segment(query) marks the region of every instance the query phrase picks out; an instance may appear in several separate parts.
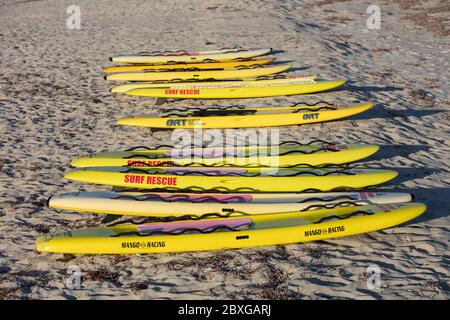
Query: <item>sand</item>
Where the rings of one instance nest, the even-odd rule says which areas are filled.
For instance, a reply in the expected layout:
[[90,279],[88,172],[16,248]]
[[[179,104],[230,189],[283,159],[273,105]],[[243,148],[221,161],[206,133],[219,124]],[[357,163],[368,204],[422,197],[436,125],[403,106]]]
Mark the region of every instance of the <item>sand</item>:
[[[0,20],[1,77],[0,82],[1,155],[0,160],[0,299],[6,299],[302,299],[449,299],[449,205],[450,112],[448,4],[444,1],[405,1],[381,2],[382,22],[379,31],[366,28],[368,2],[352,1],[202,1],[185,1],[98,1],[76,1],[81,9],[81,30],[71,30],[66,27],[68,1],[1,1]],[[108,190],[108,187],[69,182],[62,177],[73,158],[83,154],[108,150],[119,150],[137,145],[153,146],[170,142],[170,132],[152,132],[144,128],[117,126],[114,121],[125,116],[184,106],[228,106],[236,103],[254,107],[284,105],[300,101],[313,102],[325,100],[344,106],[360,101],[376,102],[374,110],[345,120],[308,126],[280,128],[280,139],[304,141],[319,138],[340,143],[370,143],[382,145],[381,151],[362,165],[399,169],[400,176],[379,189],[413,192],[417,200],[427,204],[428,210],[423,216],[404,225],[368,234],[313,243],[218,252],[116,256],[78,256],[36,253],[34,239],[45,232],[99,225],[101,217],[91,214],[58,211],[45,208],[45,201],[50,195],[79,190]],[[154,100],[109,93],[112,84],[102,79],[101,67],[109,65],[108,56],[146,50],[207,49],[237,46],[249,47],[272,47],[281,51],[276,56],[279,61],[292,61],[297,68],[289,74],[305,75],[316,74],[325,79],[343,78],[350,82],[339,90],[315,95],[229,101],[170,101],[157,107]],[[381,272],[380,288],[369,288],[367,267],[377,265]],[[68,269],[77,267],[82,277],[79,288],[70,289]]]

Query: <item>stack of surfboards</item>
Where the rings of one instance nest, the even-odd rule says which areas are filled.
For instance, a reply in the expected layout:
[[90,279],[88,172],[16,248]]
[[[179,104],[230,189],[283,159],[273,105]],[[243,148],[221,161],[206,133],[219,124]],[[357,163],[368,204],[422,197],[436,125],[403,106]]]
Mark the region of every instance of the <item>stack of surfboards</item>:
[[[379,150],[376,145],[336,145],[319,142],[305,144],[289,143],[279,146],[220,148],[147,148],[139,147],[117,152],[104,152],[72,160],[72,165],[78,169],[67,173],[65,177],[70,180],[126,188],[115,192],[82,192],[59,195],[49,198],[48,205],[52,208],[112,215],[135,216],[128,222],[124,220],[102,227],[52,233],[36,239],[37,250],[47,252],[103,254],[173,252],[223,249],[294,243],[346,236],[388,228],[415,218],[425,211],[425,205],[411,202],[411,194],[403,193],[355,191],[384,183],[394,178],[398,172],[381,169],[349,168],[346,164],[367,158]],[[336,190],[346,188],[345,192]]]
[[281,96],[318,92],[336,88],[346,82],[342,80],[326,81],[317,81],[315,76],[293,76],[289,77],[277,75],[291,68],[290,64],[271,64],[275,58],[253,59],[271,53],[273,49],[255,49],[247,50],[240,48],[233,48],[210,51],[200,51],[154,52],[120,56],[109,58],[113,62],[127,64],[104,68],[105,79],[116,81],[130,81],[130,83],[114,87],[110,91],[124,93],[128,95],[162,98],[187,98],[191,99],[246,98]]
[[[379,146],[363,144],[338,145],[316,140],[306,144],[287,142],[279,146],[193,147],[174,148],[163,146],[153,148],[137,147],[122,151],[103,152],[75,159],[71,163],[77,169],[65,174],[65,179],[114,187],[112,191],[68,193],[54,196],[47,201],[50,208],[122,216],[105,226],[92,228],[51,233],[38,238],[36,244],[38,251],[49,252],[100,254],[145,253],[214,250],[294,243],[347,236],[388,228],[408,221],[422,214],[426,209],[425,205],[411,202],[413,196],[408,193],[370,191],[366,189],[389,181],[397,176],[397,171],[356,167],[348,164],[368,158],[379,150]],[[128,82],[114,87],[110,91],[135,96],[163,98],[243,98],[268,97],[318,92],[332,89],[344,84],[344,80],[322,81],[313,76],[284,76],[279,74],[292,67],[287,64],[271,64],[275,58],[257,58],[272,53],[271,49],[246,50],[238,48],[208,51],[147,52],[110,58],[112,62],[123,64],[103,69],[107,80]],[[158,128],[240,128],[305,124],[333,120],[358,114],[372,107],[371,102],[340,109],[326,101],[312,105],[301,104],[263,108],[231,107],[227,109],[203,108],[175,108],[158,115],[142,115],[119,120],[118,124]]]
[[[110,91],[130,95],[163,98],[200,98],[204,99],[268,97],[318,92],[335,88],[345,83],[343,80],[319,81],[316,76],[280,76],[279,74],[291,68],[289,64],[271,64],[275,58],[259,59],[253,58],[272,53],[272,49],[262,49],[244,50],[240,48],[234,48],[211,51],[187,51],[143,53],[113,57],[110,61],[127,64],[103,68],[105,79],[115,81],[129,81],[114,87]],[[371,108],[372,103],[364,103],[341,109],[330,103],[323,103],[315,105],[302,105],[262,108],[231,108],[223,109],[205,108],[196,111],[187,109],[173,110],[160,114],[148,114],[140,115],[118,120],[118,124],[124,125],[171,129],[180,128],[239,128],[296,125],[334,120],[363,112]]]

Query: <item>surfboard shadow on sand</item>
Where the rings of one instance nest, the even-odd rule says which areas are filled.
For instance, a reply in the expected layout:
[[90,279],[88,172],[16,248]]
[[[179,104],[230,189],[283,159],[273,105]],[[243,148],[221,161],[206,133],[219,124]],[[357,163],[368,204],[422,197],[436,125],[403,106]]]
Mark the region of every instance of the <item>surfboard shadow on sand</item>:
[[401,156],[402,157],[408,157],[412,154],[422,151],[427,151],[431,149],[431,146],[423,145],[395,145],[391,144],[387,145],[383,145],[379,144],[380,150],[369,158],[362,161],[378,161],[392,158]]
[[413,117],[420,118],[437,114],[443,112],[448,112],[448,110],[441,109],[423,110],[416,109],[402,110],[391,110],[388,106],[380,104],[376,104],[373,108],[363,113],[352,116],[348,119],[353,120],[367,120],[384,119],[391,118],[395,120],[398,118],[404,119],[409,117]]

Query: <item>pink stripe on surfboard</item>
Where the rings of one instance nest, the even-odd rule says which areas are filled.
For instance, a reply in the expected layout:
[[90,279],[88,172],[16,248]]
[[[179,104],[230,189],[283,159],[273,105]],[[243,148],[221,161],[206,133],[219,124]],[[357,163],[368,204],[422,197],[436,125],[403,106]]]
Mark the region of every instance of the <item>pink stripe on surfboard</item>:
[[216,175],[226,175],[231,173],[236,174],[243,174],[247,173],[247,170],[245,169],[208,169],[199,167],[199,168],[192,167],[188,168],[167,167],[163,169],[169,173],[176,173],[197,172],[201,172],[205,174]]
[[208,220],[202,221],[184,221],[180,222],[158,223],[153,223],[138,225],[136,227],[138,231],[159,231],[168,232],[180,230],[189,228],[193,228],[202,230],[206,231],[210,229],[221,226],[226,226],[232,228],[236,228],[248,226],[252,223],[252,218],[238,218],[234,219],[230,218],[228,219],[209,221]]
[[191,157],[195,156],[207,158],[214,158],[233,157],[238,156],[243,157],[249,154],[254,156],[259,155],[263,156],[270,155],[264,150],[259,150],[256,146],[254,149],[250,148],[247,153],[246,150],[242,147],[209,147],[206,149],[186,147],[187,148],[176,148],[169,150],[165,153],[176,158]]

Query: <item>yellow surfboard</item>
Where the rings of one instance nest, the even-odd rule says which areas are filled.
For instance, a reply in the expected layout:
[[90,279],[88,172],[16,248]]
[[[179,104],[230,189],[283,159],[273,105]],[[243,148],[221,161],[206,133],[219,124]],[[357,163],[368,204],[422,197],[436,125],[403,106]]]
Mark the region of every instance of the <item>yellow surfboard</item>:
[[98,167],[82,169],[66,173],[65,178],[70,180],[121,187],[144,189],[180,191],[191,191],[242,192],[293,192],[316,191],[330,191],[340,188],[363,188],[384,183],[396,177],[398,173],[390,170],[366,169],[353,169],[341,170],[320,168],[322,169],[305,170],[305,172],[293,172],[289,170],[274,170],[260,174],[248,173],[241,175],[217,175],[193,174],[159,174],[154,171],[135,168],[109,167]]
[[132,72],[115,73],[105,76],[105,80],[124,81],[167,81],[198,80],[205,80],[212,79],[216,80],[227,79],[233,79],[257,77],[262,76],[279,73],[290,69],[293,65],[280,65],[276,66],[271,66],[247,69],[234,69],[212,70],[188,71],[154,71]]
[[176,82],[137,82],[129,83],[111,88],[110,92],[121,93],[126,93],[126,92],[134,89],[153,88],[168,88],[166,87],[181,89],[188,89],[194,86],[206,86],[225,85],[230,86],[234,85],[239,86],[245,85],[266,86],[280,84],[286,84],[304,82],[312,82],[318,77],[314,76],[297,76],[295,77],[284,77],[269,79],[253,79],[253,78],[238,80],[216,81]]
[[199,167],[206,166],[212,167],[231,166],[249,167],[254,166],[289,167],[305,165],[312,166],[320,166],[332,164],[341,164],[354,162],[363,159],[372,155],[380,149],[375,145],[361,145],[353,144],[351,145],[315,146],[305,146],[293,148],[282,147],[278,150],[274,149],[265,149],[251,150],[253,149],[235,150],[234,154],[224,154],[222,149],[209,148],[203,149],[199,148],[189,149],[166,149],[167,153],[151,153],[151,151],[129,151],[107,152],[98,153],[87,157],[76,158],[72,161],[71,165],[75,167],[118,166],[128,166],[133,165],[137,167],[144,166],[156,167],[159,166],[195,166]]
[[251,85],[243,83],[239,85],[228,85],[225,83],[211,84],[203,86],[195,85],[185,88],[171,88],[170,85],[165,88],[146,88],[134,89],[126,92],[127,95],[161,98],[198,99],[215,99],[238,98],[253,98],[262,97],[285,96],[310,93],[325,91],[338,87],[344,84],[346,80],[336,80],[332,81],[317,81],[281,84],[276,84],[264,86],[260,85]]
[[36,243],[36,251],[78,254],[133,254],[214,250],[232,249],[305,242],[347,236],[380,230],[401,224],[419,216],[426,210],[426,205],[419,203],[401,203],[395,204],[357,206],[299,212],[282,213],[221,219],[211,219],[199,221],[179,221],[164,223],[150,223],[137,225],[129,224],[115,226],[56,232],[37,238]]
[[[327,106],[311,108],[307,107],[293,107],[287,111],[285,108],[280,108],[279,113],[274,107],[269,110],[257,109],[229,110],[215,111],[216,116],[209,116],[207,111],[202,112],[205,116],[194,117],[172,116],[142,115],[121,119],[117,121],[118,124],[132,126],[137,126],[155,128],[166,128],[171,129],[184,128],[188,129],[201,128],[207,129],[212,128],[220,128],[218,129],[231,128],[266,127],[277,126],[297,125],[329,121],[347,117],[361,113],[371,108],[373,103],[366,103],[339,109],[333,107]],[[199,114],[203,114],[200,110]]]
[[205,63],[182,63],[170,65],[131,65],[111,66],[103,68],[102,72],[107,73],[135,72],[142,71],[160,70],[169,71],[173,70],[186,71],[193,71],[207,69],[214,69],[214,70],[235,68],[236,69],[254,68],[269,64],[276,60],[274,57],[269,59],[259,59],[251,60],[235,61],[227,62]]
[[273,50],[271,49],[256,49],[254,50],[241,50],[229,52],[206,51],[202,52],[194,52],[183,55],[154,55],[140,54],[111,57],[110,61],[117,63],[144,64],[164,64],[187,63],[209,62],[232,61],[237,61],[243,59],[247,59],[268,54]]

